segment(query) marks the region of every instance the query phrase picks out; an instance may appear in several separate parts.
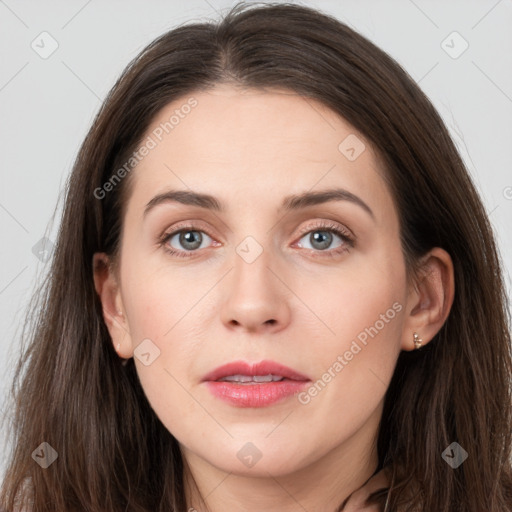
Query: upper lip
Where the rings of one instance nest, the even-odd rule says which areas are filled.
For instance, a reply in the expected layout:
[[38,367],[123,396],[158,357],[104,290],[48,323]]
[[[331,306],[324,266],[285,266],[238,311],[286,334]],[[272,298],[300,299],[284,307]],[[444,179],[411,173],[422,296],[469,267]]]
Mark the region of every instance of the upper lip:
[[288,367],[273,361],[266,360],[256,363],[250,363],[243,361],[234,361],[218,367],[206,375],[202,380],[205,381],[216,381],[225,377],[236,375],[259,376],[265,376],[270,374],[283,377],[291,380],[302,381],[309,381],[310,379],[306,376]]

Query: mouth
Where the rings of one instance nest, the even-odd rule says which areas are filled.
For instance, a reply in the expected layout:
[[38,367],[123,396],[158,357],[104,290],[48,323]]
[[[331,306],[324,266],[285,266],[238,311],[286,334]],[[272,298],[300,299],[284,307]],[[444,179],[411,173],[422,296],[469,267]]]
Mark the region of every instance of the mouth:
[[237,407],[265,407],[285,400],[300,392],[311,380],[306,376],[288,367],[272,361],[263,361],[259,363],[252,364],[242,361],[236,361],[219,367],[208,374],[202,380],[215,397]]

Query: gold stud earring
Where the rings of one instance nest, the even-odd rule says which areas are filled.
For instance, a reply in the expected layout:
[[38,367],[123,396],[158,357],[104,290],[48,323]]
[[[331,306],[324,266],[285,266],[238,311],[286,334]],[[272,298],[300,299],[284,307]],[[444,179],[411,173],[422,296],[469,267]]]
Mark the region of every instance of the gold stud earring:
[[422,344],[422,340],[416,332],[413,333],[415,349],[419,349],[420,348]]

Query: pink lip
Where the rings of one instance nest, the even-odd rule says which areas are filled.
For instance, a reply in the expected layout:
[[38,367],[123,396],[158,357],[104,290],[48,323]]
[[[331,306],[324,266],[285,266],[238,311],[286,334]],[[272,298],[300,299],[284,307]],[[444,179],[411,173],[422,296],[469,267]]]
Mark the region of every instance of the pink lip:
[[[287,367],[272,361],[263,361],[253,364],[242,361],[235,361],[217,368],[203,378],[208,388],[213,395],[237,407],[265,407],[285,399],[300,392],[310,381],[308,377]],[[270,374],[282,376],[285,380],[272,382],[244,384],[219,380],[225,377],[235,375],[264,376]]]

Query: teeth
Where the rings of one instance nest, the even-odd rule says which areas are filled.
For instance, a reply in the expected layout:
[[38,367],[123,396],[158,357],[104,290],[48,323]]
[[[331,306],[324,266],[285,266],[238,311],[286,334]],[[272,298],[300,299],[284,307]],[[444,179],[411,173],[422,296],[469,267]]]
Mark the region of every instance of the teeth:
[[262,376],[235,375],[223,377],[220,381],[235,382],[240,383],[251,383],[249,382],[260,383],[275,382],[280,381],[284,379],[282,376],[269,374],[268,375]]
[[247,382],[252,382],[252,377],[244,375],[235,375],[231,376],[228,376],[221,379],[221,381],[236,382],[246,383]]
[[270,375],[262,376],[254,376],[253,378],[254,382],[270,382],[274,381],[274,377],[276,380],[281,380],[282,377],[272,376],[274,375],[268,374]]

